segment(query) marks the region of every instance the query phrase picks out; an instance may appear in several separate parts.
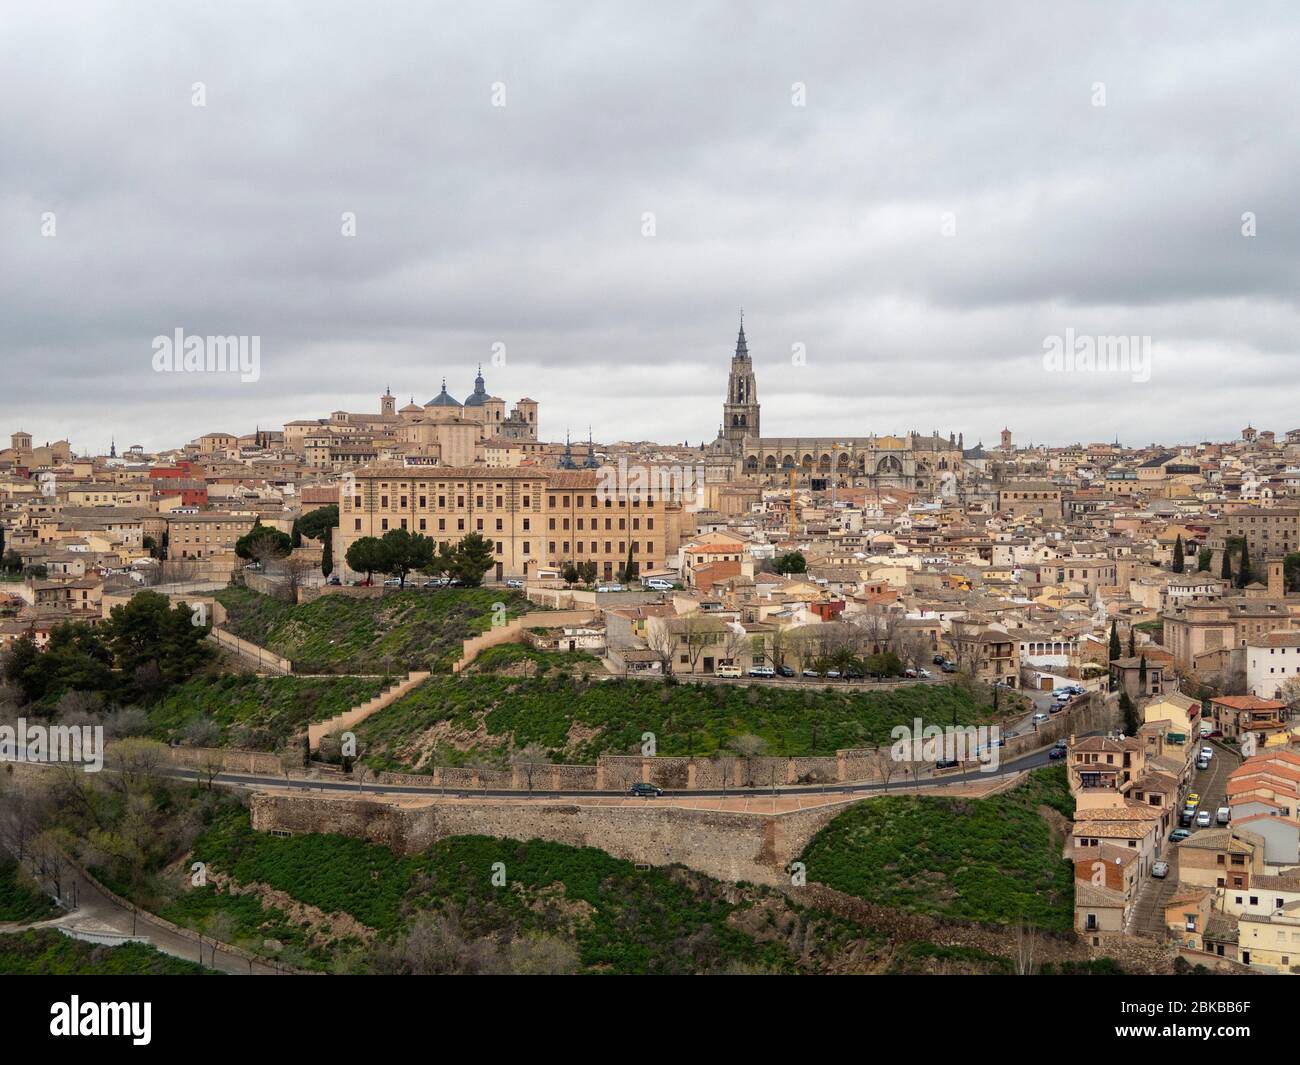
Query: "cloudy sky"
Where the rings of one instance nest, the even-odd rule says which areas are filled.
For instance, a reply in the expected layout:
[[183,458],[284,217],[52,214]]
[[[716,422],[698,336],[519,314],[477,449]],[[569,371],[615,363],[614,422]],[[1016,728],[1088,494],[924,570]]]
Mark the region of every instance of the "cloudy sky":
[[[463,400],[481,360],[490,393],[541,401],[542,435],[697,442],[716,433],[738,310],[743,304],[766,435],[961,430],[970,444],[1010,424],[1018,441],[1187,441],[1233,437],[1246,422],[1280,431],[1296,427],[1297,349],[1300,16],[1285,4],[713,4],[151,3],[5,5],[0,28],[0,434],[22,426],[40,441],[67,436],[78,450],[175,446],[208,430],[243,432],[342,409],[375,410],[383,388],[423,403],[447,384]],[[154,370],[155,336],[256,335],[260,338],[260,379]],[[1047,338],[1150,337],[1150,375],[1045,368]]]

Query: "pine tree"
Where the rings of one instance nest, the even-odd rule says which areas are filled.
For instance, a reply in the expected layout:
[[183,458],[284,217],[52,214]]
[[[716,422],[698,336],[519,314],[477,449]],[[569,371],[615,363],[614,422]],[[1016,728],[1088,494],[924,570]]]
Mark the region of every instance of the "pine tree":
[[1120,639],[1117,629],[1117,622],[1113,620],[1109,640],[1109,660],[1114,661],[1120,658],[1122,652]]
[[1173,572],[1178,573],[1183,573],[1185,568],[1185,546],[1180,533],[1176,538],[1172,568]]

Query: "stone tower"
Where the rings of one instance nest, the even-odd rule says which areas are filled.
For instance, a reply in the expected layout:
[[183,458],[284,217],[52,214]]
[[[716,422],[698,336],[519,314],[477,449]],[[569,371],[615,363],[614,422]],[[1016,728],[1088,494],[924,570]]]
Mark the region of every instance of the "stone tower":
[[724,403],[722,433],[735,453],[739,454],[743,440],[748,437],[757,438],[760,434],[760,408],[757,398],[756,382],[744,332],[742,312],[736,347],[731,363],[727,393]]

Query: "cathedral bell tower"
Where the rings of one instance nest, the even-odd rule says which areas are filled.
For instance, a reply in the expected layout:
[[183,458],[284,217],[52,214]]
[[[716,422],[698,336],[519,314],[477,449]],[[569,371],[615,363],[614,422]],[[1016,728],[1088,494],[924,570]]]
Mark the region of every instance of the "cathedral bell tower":
[[756,382],[744,332],[742,312],[736,347],[731,363],[726,399],[724,403],[722,434],[736,454],[740,453],[742,443],[746,437],[758,438],[760,431],[760,408],[757,398]]

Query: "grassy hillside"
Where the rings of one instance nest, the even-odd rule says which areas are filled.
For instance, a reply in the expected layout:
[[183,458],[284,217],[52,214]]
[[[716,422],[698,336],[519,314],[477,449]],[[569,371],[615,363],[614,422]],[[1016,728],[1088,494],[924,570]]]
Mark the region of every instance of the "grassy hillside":
[[185,736],[187,728],[197,720],[209,720],[220,728],[222,742],[252,749],[272,750],[309,723],[324,720],[361,703],[378,694],[386,682],[373,678],[260,677],[250,674],[197,677],[172,690],[148,712],[154,737],[166,741]]
[[199,965],[164,954],[146,944],[130,943],[115,947],[100,946],[72,939],[53,929],[39,929],[15,934],[0,934],[0,973],[9,975],[189,975],[211,973]]
[[446,673],[460,654],[462,641],[485,631],[491,625],[495,604],[502,603],[509,618],[524,612],[529,604],[515,592],[502,589],[409,589],[369,600],[338,594],[324,595],[309,603],[294,605],[244,589],[231,587],[216,595],[228,612],[224,628],[291,660],[297,673],[377,673],[427,669]]
[[1022,784],[1008,793],[980,800],[917,796],[884,796],[853,806],[816,834],[802,856],[809,878],[875,903],[939,916],[994,923],[1014,923],[1021,918],[1043,930],[1066,931],[1072,926],[1073,887],[1071,866],[1061,858],[1061,826],[1074,812],[1063,766],[1034,770]]
[[21,872],[15,860],[5,852],[0,851],[0,922],[31,922],[54,916],[58,911],[53,902],[33,886]]
[[[208,887],[183,889],[162,913],[167,918],[309,967],[391,972],[551,971],[649,973],[869,971],[884,938],[841,919],[799,908],[777,892],[745,885],[726,885],[680,868],[643,870],[600,851],[557,844],[462,837],[443,840],[423,855],[399,857],[383,847],[336,835],[306,835],[280,839],[251,831],[245,811],[228,809],[195,841],[194,856],[208,865],[213,880]],[[505,883],[492,882],[498,868]]]
[[941,724],[987,720],[992,708],[979,697],[956,685],[928,684],[879,692],[854,688],[794,689],[771,685],[670,684],[635,680],[588,680],[552,669],[542,676],[466,675],[454,680],[435,677],[357,728],[372,768],[410,771],[431,764],[460,765],[473,758],[501,761],[511,748],[533,743],[547,749],[555,760],[571,764],[591,764],[601,752],[630,753],[639,750],[643,731],[655,733],[659,755],[710,755],[724,749],[739,735],[756,735],[767,742],[769,753],[781,755],[825,754],[845,748],[888,742],[894,725],[912,724],[914,717]]

